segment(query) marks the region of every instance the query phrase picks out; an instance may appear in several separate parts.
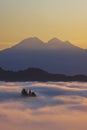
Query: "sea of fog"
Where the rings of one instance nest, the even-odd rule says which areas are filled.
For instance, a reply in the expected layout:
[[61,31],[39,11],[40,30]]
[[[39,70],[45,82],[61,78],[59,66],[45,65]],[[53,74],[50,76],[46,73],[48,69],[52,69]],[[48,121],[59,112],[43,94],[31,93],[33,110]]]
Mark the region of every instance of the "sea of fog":
[[[87,130],[87,83],[75,82],[48,82],[44,83],[38,82],[14,82],[16,83],[10,82],[0,82],[0,130],[49,130]],[[31,89],[37,94],[37,97],[23,97],[21,96],[21,92],[22,88]]]

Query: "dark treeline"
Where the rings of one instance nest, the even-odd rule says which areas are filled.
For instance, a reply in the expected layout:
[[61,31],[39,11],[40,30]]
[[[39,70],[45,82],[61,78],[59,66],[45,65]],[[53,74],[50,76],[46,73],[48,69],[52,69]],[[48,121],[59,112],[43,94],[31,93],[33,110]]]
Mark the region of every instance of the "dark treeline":
[[9,82],[10,81],[15,81],[13,82],[18,81],[22,81],[20,82],[29,81],[43,81],[41,82],[50,81],[66,81],[64,82],[71,81],[77,81],[86,82],[87,80],[87,76],[83,75],[68,76],[67,75],[59,74],[52,74],[37,68],[31,68],[24,70],[15,72],[13,71],[8,71],[1,68],[0,69],[0,81],[5,81]]

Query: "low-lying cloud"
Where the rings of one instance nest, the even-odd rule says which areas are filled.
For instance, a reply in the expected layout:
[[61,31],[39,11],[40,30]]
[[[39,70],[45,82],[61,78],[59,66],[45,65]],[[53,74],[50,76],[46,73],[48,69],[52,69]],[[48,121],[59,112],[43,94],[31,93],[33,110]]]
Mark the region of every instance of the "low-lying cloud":
[[[87,115],[87,83],[71,82],[65,82],[67,83],[61,82],[49,82],[45,83],[33,82],[17,83],[19,82],[13,83],[0,82],[0,129],[15,130],[28,130],[30,127],[32,130],[36,129],[37,130],[49,130],[47,129],[53,130],[54,127],[55,129],[56,130],[80,130],[84,129],[85,130],[87,129],[86,125]],[[21,96],[21,92],[22,88],[31,89],[36,92],[37,96],[36,98],[25,98]]]

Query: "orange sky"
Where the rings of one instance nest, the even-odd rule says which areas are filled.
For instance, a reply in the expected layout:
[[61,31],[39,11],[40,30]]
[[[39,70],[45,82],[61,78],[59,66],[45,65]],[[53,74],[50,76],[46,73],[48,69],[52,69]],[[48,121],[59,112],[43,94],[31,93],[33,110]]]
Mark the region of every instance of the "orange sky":
[[39,38],[44,41],[48,41],[50,39],[54,37],[56,37],[62,40],[68,40],[74,44],[83,48],[87,48],[87,35],[86,37],[87,31],[87,0],[36,0],[38,1],[32,0],[8,0],[1,0],[0,3],[0,49],[6,48],[13,45],[22,40],[25,38],[32,37],[30,36],[35,36]]

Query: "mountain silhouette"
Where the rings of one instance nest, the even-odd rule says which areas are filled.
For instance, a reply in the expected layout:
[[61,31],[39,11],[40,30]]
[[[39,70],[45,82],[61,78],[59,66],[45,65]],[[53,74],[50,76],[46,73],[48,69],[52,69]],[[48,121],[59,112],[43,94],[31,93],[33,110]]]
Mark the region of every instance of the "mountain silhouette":
[[25,51],[29,49],[31,49],[35,50],[33,49],[37,50],[43,47],[43,42],[39,39],[35,37],[31,38],[33,37],[26,39],[25,39],[18,44],[12,47],[11,49],[18,50],[19,51],[20,50],[24,50]]
[[0,67],[7,70],[14,70],[16,71],[25,69],[30,67],[43,69],[44,70],[50,73],[56,73],[72,75],[81,74],[87,75],[87,50],[81,48],[74,45],[68,41],[62,41],[56,38],[54,38],[50,40],[46,43],[35,37],[30,37],[32,38],[25,39],[16,45],[1,51],[0,52]]
[[56,82],[61,81],[61,82],[64,81],[62,82],[74,81],[87,82],[87,76],[85,75],[79,75],[69,76],[62,74],[55,74],[49,73],[45,71],[38,68],[29,68],[24,70],[18,71],[14,72],[16,71],[7,71],[1,68],[0,69],[0,81],[12,82],[19,81],[17,82],[34,81],[39,81],[43,82],[52,81],[58,81]]

